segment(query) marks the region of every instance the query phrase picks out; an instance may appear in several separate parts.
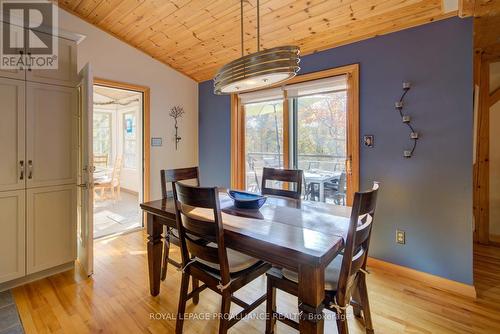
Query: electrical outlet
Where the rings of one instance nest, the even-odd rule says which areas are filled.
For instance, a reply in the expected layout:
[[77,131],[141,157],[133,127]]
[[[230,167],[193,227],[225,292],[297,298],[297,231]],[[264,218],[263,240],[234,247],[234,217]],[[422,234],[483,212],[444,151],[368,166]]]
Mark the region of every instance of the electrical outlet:
[[400,230],[396,230],[396,243],[404,245],[405,243],[405,232]]

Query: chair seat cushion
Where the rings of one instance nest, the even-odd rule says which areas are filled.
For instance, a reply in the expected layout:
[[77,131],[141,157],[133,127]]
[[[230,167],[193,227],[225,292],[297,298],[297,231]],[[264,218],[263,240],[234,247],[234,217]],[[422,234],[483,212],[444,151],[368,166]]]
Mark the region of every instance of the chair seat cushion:
[[[343,256],[339,255],[326,267],[325,274],[325,290],[330,291],[336,291],[338,283]],[[298,284],[298,273],[287,269],[282,269],[282,273],[285,278]]]
[[[249,268],[259,262],[259,260],[252,257],[226,247],[227,253],[228,261],[230,269],[230,273],[235,273]],[[201,263],[216,270],[220,270],[219,264],[212,263],[198,258],[196,260]],[[207,246],[217,248],[217,244],[211,243]]]
[[172,228],[170,231],[171,235],[172,235],[177,238],[179,239],[179,233],[177,229],[176,228]]

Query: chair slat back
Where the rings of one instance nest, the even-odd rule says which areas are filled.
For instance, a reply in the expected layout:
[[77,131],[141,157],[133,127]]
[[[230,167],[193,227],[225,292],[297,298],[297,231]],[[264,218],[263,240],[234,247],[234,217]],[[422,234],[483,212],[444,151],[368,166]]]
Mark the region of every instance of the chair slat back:
[[[224,284],[228,283],[230,279],[227,253],[224,242],[224,235],[222,219],[217,188],[206,188],[190,186],[179,182],[175,182],[173,190],[176,213],[176,219],[180,242],[183,265],[184,267],[194,258],[198,258],[219,265],[220,269],[221,281]],[[208,246],[207,242],[215,243],[217,247]]]
[[93,162],[94,166],[107,167],[108,165],[108,155],[106,154],[102,155],[94,155],[93,158]]
[[169,194],[167,188],[167,184],[170,183],[172,184],[172,190],[173,188],[173,183],[176,182],[181,181],[194,180],[196,186],[200,186],[199,177],[199,172],[198,167],[188,167],[190,168],[185,168],[162,170],[160,171],[161,175],[161,180],[162,198],[165,199],[173,196]]
[[376,182],[371,190],[364,192],[356,192],[354,198],[348,232],[345,244],[344,252],[337,290],[337,302],[340,306],[344,306],[348,304],[350,300],[352,291],[356,277],[360,270],[366,269],[366,264],[372,228],[373,224],[379,185]]
[[[268,195],[281,196],[290,198],[295,199],[300,199],[302,191],[303,171],[301,170],[279,169],[263,167],[263,171],[261,193],[264,195]],[[267,180],[272,181],[277,181],[293,183],[295,184],[294,190],[290,190],[282,189],[271,188],[267,186]]]
[[113,168],[111,180],[113,185],[116,185],[120,183],[120,178],[122,167],[122,156],[117,156],[115,160],[115,162]]

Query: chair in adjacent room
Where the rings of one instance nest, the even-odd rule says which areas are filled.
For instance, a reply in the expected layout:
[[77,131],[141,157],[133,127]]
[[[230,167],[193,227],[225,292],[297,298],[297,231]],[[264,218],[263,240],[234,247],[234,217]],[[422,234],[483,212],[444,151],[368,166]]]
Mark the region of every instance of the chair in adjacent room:
[[109,190],[110,193],[109,198],[114,199],[112,200],[120,199],[121,187],[121,179],[120,181],[122,166],[122,157],[118,156],[115,160],[112,171],[111,176],[105,176],[101,178],[96,178],[94,184],[94,189],[96,192],[99,191],[98,199],[107,199],[106,190]]
[[106,168],[108,165],[108,155],[106,154],[104,155],[94,155],[93,158],[93,164],[94,166]]
[[[351,304],[354,308],[354,314],[358,317],[363,317],[366,333],[373,333],[373,328],[368,297],[366,278],[366,266],[372,227],[374,220],[378,189],[378,184],[375,184],[372,190],[364,192],[356,192],[354,198],[348,231],[342,256],[338,255],[325,269],[325,308],[336,313],[336,318],[338,333],[343,334],[348,333],[346,310]],[[299,323],[284,315],[277,313],[276,308],[276,288],[298,297],[298,273],[290,270],[274,268],[267,273],[267,310],[268,316],[266,324],[266,334],[274,333],[276,319],[298,330]]]

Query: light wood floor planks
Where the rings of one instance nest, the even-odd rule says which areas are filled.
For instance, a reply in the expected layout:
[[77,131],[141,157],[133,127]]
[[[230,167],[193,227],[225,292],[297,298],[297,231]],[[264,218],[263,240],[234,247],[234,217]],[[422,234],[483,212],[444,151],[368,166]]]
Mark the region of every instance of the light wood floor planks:
[[[155,298],[149,296],[144,232],[135,232],[124,236],[97,241],[95,245],[95,275],[90,279],[82,278],[79,273],[73,271],[53,276],[15,289],[14,295],[26,333],[174,333],[175,320],[171,319],[177,308],[180,273],[170,266],[167,280],[163,282],[160,296]],[[479,297],[475,300],[437,290],[420,282],[373,270],[368,282],[375,329],[377,333],[500,333],[500,248],[475,246],[475,279]],[[220,297],[211,291],[204,291],[198,306],[189,304],[188,311],[200,317],[206,312],[218,312]],[[217,329],[217,321],[193,319],[185,322],[184,333],[214,333]],[[261,319],[247,319],[232,328],[230,333],[264,333],[265,322]],[[249,301],[265,291],[265,280],[261,279],[239,292],[238,297]],[[295,312],[297,299],[281,293],[278,297],[278,306],[284,312]],[[351,333],[364,333],[363,327],[352,317],[349,322]],[[336,333],[334,321],[329,319],[326,324],[326,333]],[[277,333],[297,333],[280,323]],[[253,313],[258,317],[263,317],[265,309],[264,303]],[[160,320],[151,319],[152,315],[167,318]],[[239,308],[235,307],[231,311],[238,312]]]

